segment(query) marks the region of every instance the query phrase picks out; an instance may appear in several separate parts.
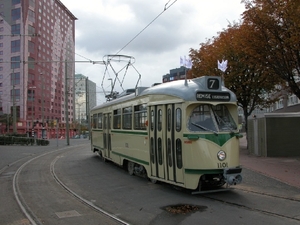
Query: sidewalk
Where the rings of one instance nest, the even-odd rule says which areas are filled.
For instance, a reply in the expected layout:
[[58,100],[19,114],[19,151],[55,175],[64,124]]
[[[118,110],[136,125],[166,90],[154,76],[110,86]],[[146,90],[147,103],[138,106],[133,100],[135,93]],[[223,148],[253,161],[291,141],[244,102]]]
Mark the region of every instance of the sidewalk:
[[249,169],[253,171],[258,172],[267,176],[273,178],[290,185],[296,187],[300,188],[300,157],[293,158],[271,157],[259,157],[261,156],[250,155],[247,149],[247,145],[246,134],[244,137],[240,139],[240,162],[243,167]]

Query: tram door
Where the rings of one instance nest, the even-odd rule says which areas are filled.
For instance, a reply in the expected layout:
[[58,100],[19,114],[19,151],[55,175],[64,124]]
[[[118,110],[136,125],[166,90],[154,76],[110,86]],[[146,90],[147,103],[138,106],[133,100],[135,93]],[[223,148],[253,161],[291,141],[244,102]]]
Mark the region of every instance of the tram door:
[[166,134],[166,162],[167,180],[174,181],[178,183],[183,183],[183,172],[182,143],[182,113],[181,104],[171,104],[167,106]]
[[150,123],[150,156],[151,170],[151,174],[152,176],[160,178],[165,179],[164,154],[165,150],[164,144],[165,142],[165,137],[164,133],[165,127],[165,119],[166,115],[165,111],[165,107],[164,105],[160,105],[158,106],[151,106],[150,109],[151,120]]
[[104,154],[106,157],[111,158],[110,153],[111,155],[111,113],[107,113],[109,114],[104,114],[103,121],[104,121],[103,128],[103,138]]

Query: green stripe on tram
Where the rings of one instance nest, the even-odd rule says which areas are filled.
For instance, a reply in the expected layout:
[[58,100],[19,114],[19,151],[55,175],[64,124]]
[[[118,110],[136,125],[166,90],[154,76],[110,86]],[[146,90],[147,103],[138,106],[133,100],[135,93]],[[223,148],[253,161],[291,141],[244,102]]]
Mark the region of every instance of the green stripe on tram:
[[185,169],[185,173],[188,174],[218,174],[223,173],[223,169],[217,169],[210,170],[206,169],[208,170],[203,169],[205,170],[197,169]]
[[141,164],[148,165],[149,165],[149,162],[145,161],[132,157],[131,157],[127,155],[122,154],[114,151],[111,152],[114,154],[122,157],[136,162]]
[[[137,131],[121,130],[110,130],[112,134],[113,133],[126,134],[141,135],[148,135],[148,132],[144,131]],[[104,132],[104,130],[102,129],[93,129],[94,132]]]
[[126,134],[141,135],[148,135],[148,132],[140,131],[136,131],[122,130],[111,130],[112,133]]
[[234,133],[230,134],[229,133],[225,134],[184,134],[183,136],[191,140],[198,140],[199,138],[211,141],[220,146],[223,146],[227,141],[236,136],[236,134]]

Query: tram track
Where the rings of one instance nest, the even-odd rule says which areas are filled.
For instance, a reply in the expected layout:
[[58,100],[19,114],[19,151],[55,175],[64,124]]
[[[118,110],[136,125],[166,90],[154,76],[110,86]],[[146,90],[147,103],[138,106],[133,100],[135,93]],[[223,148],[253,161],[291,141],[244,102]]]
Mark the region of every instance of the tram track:
[[[247,219],[249,225],[253,215],[258,219],[266,218],[260,221],[271,221],[275,224],[284,224],[288,221],[292,224],[299,224],[300,216],[296,209],[300,207],[297,190],[293,190],[289,192],[280,192],[287,187],[274,184],[280,189],[269,191],[260,187],[246,186],[236,186],[233,191],[199,195],[200,203],[197,197],[185,196],[187,191],[182,190],[182,195],[167,191],[169,186],[158,186],[130,181],[126,183],[122,180],[112,184],[110,178],[106,179],[107,172],[115,177],[124,176],[124,172],[118,168],[100,174],[91,172],[97,169],[104,170],[108,167],[98,165],[99,160],[94,157],[90,158],[91,154],[84,149],[88,145],[80,145],[67,147],[42,153],[28,155],[5,166],[1,165],[0,176],[5,180],[8,185],[13,181],[14,193],[19,199],[19,207],[24,209],[18,211],[21,216],[14,219],[14,224],[38,225],[47,224],[65,225],[70,224],[108,224],[112,225],[119,224],[130,224],[122,219],[129,221],[133,224],[166,224],[166,217],[170,223],[175,221],[177,216],[167,210],[183,202],[185,206],[205,206],[206,210],[195,212],[194,217],[201,221],[216,209],[221,209],[226,216],[234,209],[238,219]],[[78,217],[68,218],[59,218],[58,212],[78,212]],[[145,200],[132,202],[132,196],[142,196],[134,192],[137,190],[141,191]],[[114,188],[121,186],[128,190],[124,195],[113,192]],[[179,216],[187,221],[193,218],[183,214]],[[153,205],[141,208],[145,201],[153,203]],[[164,201],[159,202],[162,190],[164,194]],[[19,209],[15,200],[14,209]],[[166,201],[170,207],[159,208],[166,205]],[[117,196],[106,197],[112,193]],[[143,185],[143,189],[138,189],[139,185]],[[93,218],[95,222],[90,222],[89,218]],[[93,191],[97,185],[99,190]],[[237,220],[227,218],[227,220],[235,221]],[[26,216],[27,220],[21,220]],[[90,181],[96,178],[95,182]],[[118,201],[122,196],[122,201]],[[107,191],[108,186],[111,190]],[[92,165],[83,167],[88,164]]]
[[[264,209],[257,207],[252,207],[251,204],[247,205],[248,204],[243,204],[225,199],[220,198],[210,195],[203,195],[204,198],[219,202],[223,204],[224,204],[235,207],[242,208],[249,211],[261,213],[272,216],[280,217],[286,219],[292,220],[300,223],[300,219],[299,215],[290,216],[285,214]],[[259,195],[264,197],[268,197],[275,198],[280,200],[293,202],[300,203],[300,199],[293,198],[282,196],[266,193],[255,191],[248,190],[240,188],[234,190],[237,191],[242,191],[240,192],[250,193],[254,195]]]
[[[75,149],[70,147],[66,147],[62,149],[57,149],[52,151],[41,154],[28,160],[18,167],[13,177],[13,190],[14,196],[22,212],[28,220],[30,224],[35,225],[40,225],[44,224],[44,221],[40,219],[40,217],[34,212],[35,210],[30,207],[27,202],[26,197],[24,197],[20,188],[19,180],[22,175],[22,171],[32,163],[37,160],[52,154],[58,153],[50,163],[50,172],[54,181],[63,189],[66,191],[67,195],[71,197],[81,204],[87,206],[100,215],[106,217],[111,223],[109,224],[118,224],[127,225],[130,224],[118,218],[114,215],[107,212],[103,209],[95,205],[91,202],[85,199],[76,193],[72,190],[65,184],[63,182],[58,176],[55,172],[55,165],[58,160],[65,154]],[[11,165],[15,165],[23,160],[24,162],[24,157],[10,164]],[[4,172],[10,166],[8,165],[0,170],[0,174]]]
[[128,225],[130,224],[118,218],[112,214],[107,212],[101,208],[96,206],[92,202],[87,200],[79,195],[73,191],[66,185],[61,181],[55,172],[55,164],[57,161],[61,156],[57,156],[51,163],[50,168],[51,173],[53,177],[58,183],[63,188],[71,195],[77,199],[82,203],[88,206],[93,209],[93,210],[106,216],[111,219],[115,220],[116,221],[120,224],[124,225]]
[[295,198],[279,195],[277,195],[269,193],[256,191],[248,189],[246,189],[239,187],[240,188],[235,188],[235,190],[242,191],[246,193],[251,193],[259,195],[271,197],[280,199],[285,200],[293,201],[298,202],[300,202],[300,198]]

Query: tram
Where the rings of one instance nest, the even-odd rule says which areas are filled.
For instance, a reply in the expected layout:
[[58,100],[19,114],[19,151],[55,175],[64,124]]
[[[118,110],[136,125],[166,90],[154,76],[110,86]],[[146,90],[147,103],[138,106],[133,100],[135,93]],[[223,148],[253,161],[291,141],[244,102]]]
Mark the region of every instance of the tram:
[[123,95],[101,105],[94,107],[91,111],[92,120],[91,133],[91,145],[92,151],[97,153],[105,160],[111,161],[125,168],[130,175],[142,175],[147,177],[154,183],[158,181],[165,182],[175,186],[198,191],[210,190],[224,188],[241,183],[242,179],[239,157],[239,142],[240,134],[238,128],[237,100],[235,94],[222,85],[221,77],[209,76],[204,76],[195,79],[181,80],[159,84],[149,87],[137,87],[126,91]]

